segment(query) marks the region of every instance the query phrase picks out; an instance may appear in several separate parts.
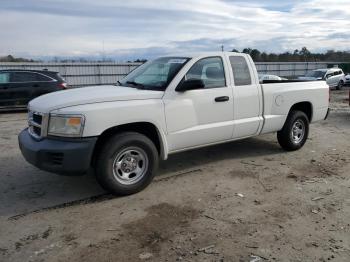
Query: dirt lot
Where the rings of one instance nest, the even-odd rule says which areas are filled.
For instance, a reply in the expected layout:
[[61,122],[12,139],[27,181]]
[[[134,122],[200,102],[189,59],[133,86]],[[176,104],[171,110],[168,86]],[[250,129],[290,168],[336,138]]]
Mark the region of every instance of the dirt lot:
[[166,162],[162,163],[159,175],[154,183],[141,193],[128,197],[116,198],[104,193],[91,175],[79,177],[61,177],[40,171],[26,163],[20,154],[17,144],[17,134],[26,124],[25,113],[0,114],[0,261],[305,261],[350,261],[350,112],[346,103],[347,91],[333,91],[332,96],[332,112],[327,120],[311,126],[310,138],[302,150],[289,153],[282,151],[278,145],[274,134],[174,155]]

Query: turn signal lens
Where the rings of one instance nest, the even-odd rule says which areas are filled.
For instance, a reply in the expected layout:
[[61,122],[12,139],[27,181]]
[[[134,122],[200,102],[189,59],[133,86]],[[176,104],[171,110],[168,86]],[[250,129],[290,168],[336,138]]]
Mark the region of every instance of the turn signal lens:
[[68,123],[66,124],[74,126],[75,125],[80,125],[81,123],[81,118],[69,118],[68,121]]

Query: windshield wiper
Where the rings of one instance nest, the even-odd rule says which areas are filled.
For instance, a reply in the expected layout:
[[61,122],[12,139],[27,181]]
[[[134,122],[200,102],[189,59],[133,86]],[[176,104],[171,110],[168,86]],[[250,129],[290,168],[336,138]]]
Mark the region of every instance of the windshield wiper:
[[135,82],[136,81],[128,81],[125,83],[130,84],[140,89],[144,89],[145,86],[143,84]]
[[128,81],[125,83],[137,86],[144,87],[144,85],[140,83],[138,83],[134,81]]

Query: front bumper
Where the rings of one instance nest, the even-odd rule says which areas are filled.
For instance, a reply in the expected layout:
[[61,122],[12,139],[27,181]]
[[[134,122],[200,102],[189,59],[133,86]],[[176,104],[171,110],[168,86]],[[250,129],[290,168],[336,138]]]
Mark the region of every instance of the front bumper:
[[41,140],[37,140],[30,136],[27,128],[18,135],[19,145],[20,149],[25,159],[31,164],[43,170],[64,175],[76,175],[86,173],[90,167],[93,151],[98,137],[75,139],[62,139],[46,138]]

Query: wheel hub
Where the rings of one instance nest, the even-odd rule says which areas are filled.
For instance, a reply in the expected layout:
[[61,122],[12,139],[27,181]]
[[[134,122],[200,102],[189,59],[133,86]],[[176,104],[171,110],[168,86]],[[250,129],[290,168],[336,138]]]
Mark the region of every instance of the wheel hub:
[[127,148],[116,155],[113,164],[113,174],[115,179],[120,183],[126,185],[131,185],[136,183],[142,179],[145,174],[147,170],[149,161],[147,155],[143,149],[136,147]]
[[294,143],[298,144],[299,143],[303,140],[305,133],[305,125],[303,121],[299,120],[298,120],[293,124],[292,131],[292,138],[294,142]]
[[137,166],[137,160],[133,157],[127,157],[127,158],[122,160],[121,167],[122,171],[128,173],[129,173],[135,170]]

